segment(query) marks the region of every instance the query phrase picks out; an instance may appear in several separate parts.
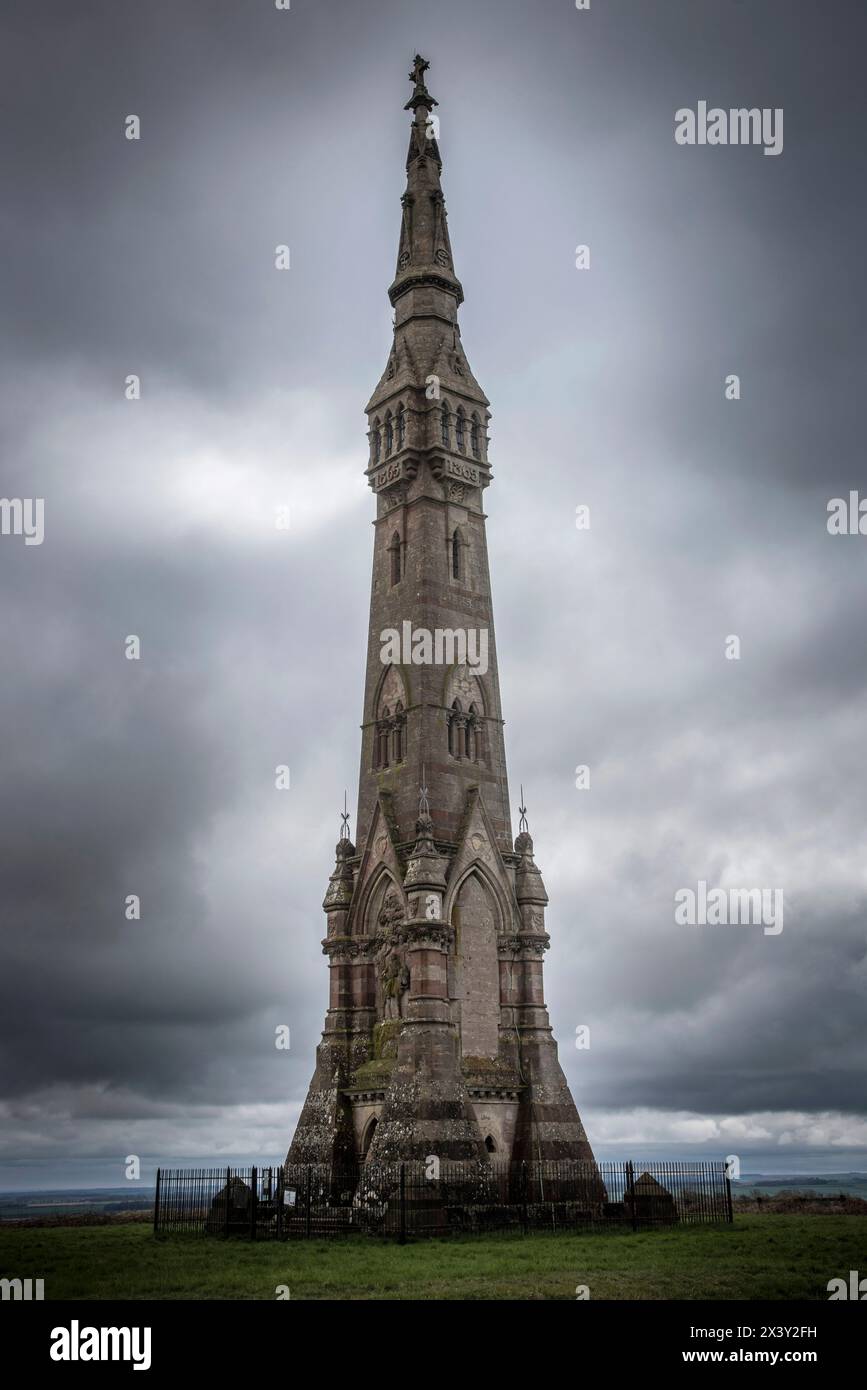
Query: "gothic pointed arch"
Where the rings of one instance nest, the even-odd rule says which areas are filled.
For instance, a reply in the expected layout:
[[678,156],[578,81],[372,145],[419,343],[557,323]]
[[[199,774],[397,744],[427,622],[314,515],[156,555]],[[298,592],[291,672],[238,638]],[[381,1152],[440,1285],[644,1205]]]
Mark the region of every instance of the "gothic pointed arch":
[[368,1122],[363,1132],[361,1147],[361,1157],[362,1161],[366,1160],[369,1154],[373,1140],[378,1121],[375,1115]]
[[365,885],[359,904],[358,915],[360,934],[369,937],[381,935],[392,925],[403,917],[405,910],[403,890],[388,865],[381,863],[376,867]]
[[492,871],[489,865],[478,855],[468,860],[450,884],[446,894],[443,910],[446,920],[451,920],[457,901],[464,886],[471,877],[476,876],[495,905],[495,927],[498,935],[511,930],[515,920],[514,905],[507,894],[506,887]]
[[405,757],[406,743],[406,692],[401,668],[390,665],[386,669],[378,690],[374,712],[373,764],[376,769],[381,770],[400,764]]
[[469,665],[461,664],[449,668],[444,679],[443,704],[449,709],[456,698],[460,700],[462,709],[468,710],[471,704],[475,703],[476,711],[480,718],[486,717],[488,710],[484,679],[477,675]]
[[455,932],[455,993],[461,1015],[461,1044],[464,1057],[495,1059],[499,1054],[500,1006],[498,939],[501,933],[502,917],[497,897],[486,875],[477,868],[471,868],[462,878],[452,900],[450,919]]
[[408,673],[404,667],[391,663],[384,667],[374,692],[370,717],[376,720],[387,705],[391,711],[399,702],[406,711],[411,702],[411,696]]
[[466,666],[457,666],[448,671],[445,683],[444,700],[446,711],[448,751],[451,757],[475,763],[484,762],[487,748],[485,709],[485,693],[481,679]]

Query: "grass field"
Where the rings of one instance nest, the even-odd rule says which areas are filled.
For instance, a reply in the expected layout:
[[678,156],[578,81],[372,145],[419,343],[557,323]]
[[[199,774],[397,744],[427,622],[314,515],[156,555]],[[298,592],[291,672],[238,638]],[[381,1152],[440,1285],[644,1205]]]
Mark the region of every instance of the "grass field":
[[175,1237],[156,1239],[147,1225],[0,1229],[0,1276],[45,1279],[45,1299],[245,1299],[275,1299],[277,1285],[288,1285],[292,1299],[574,1299],[577,1284],[588,1285],[591,1299],[827,1299],[827,1281],[856,1268],[867,1273],[867,1216],[741,1215],[732,1226],[671,1229],[642,1232],[515,1236],[426,1241],[406,1246],[365,1240],[258,1243]]

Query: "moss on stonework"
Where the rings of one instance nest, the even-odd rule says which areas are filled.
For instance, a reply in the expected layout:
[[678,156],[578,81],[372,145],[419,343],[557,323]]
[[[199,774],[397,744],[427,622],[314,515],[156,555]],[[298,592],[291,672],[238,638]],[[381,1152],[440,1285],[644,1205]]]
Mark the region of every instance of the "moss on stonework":
[[373,1057],[375,1061],[395,1057],[397,1052],[397,1040],[402,1027],[402,1020],[394,1019],[381,1022],[374,1025],[373,1032]]
[[380,1059],[366,1062],[354,1071],[351,1078],[351,1088],[381,1089],[388,1085],[393,1070],[393,1062],[387,1059]]
[[502,1059],[495,1059],[465,1055],[462,1060],[462,1071],[465,1082],[469,1084],[486,1085],[498,1085],[514,1087],[521,1083],[515,1069]]

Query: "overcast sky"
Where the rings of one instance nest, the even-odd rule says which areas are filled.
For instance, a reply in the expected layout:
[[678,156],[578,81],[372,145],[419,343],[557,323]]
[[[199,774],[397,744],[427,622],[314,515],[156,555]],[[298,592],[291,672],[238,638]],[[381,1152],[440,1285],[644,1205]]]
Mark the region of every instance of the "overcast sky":
[[[466,354],[492,405],[488,533],[511,788],[523,782],[538,859],[550,894],[547,993],[564,1066],[597,1156],[741,1156],[748,1170],[867,1168],[867,537],[828,535],[827,500],[866,488],[863,5],[802,0],[594,0],[588,13],[566,0],[296,0],[282,13],[268,0],[45,0],[6,5],[0,61],[4,171],[0,493],[46,499],[44,544],[2,535],[2,1037],[0,1187],[122,1183],[125,1156],[140,1154],[149,1181],[157,1162],[281,1161],[305,1094],[328,997],[322,909],[345,787],[354,810],[373,531],[363,407],[386,362],[408,127],[409,67],[416,50],[430,58]],[[784,889],[784,929],[676,925],[673,894],[697,884]],[[784,108],[784,151],[675,144],[675,110],[709,106]],[[291,246],[291,271],[274,270],[274,246]],[[275,765],[291,766],[291,791],[275,790]],[[126,895],[141,895],[141,921],[125,920]],[[727,374],[741,376],[741,400],[724,399]],[[124,659],[127,635],[141,637],[141,661]],[[291,1027],[291,1051],[274,1049],[277,1025]],[[127,115],[141,117],[141,140],[123,138]],[[575,269],[577,244],[590,244],[590,270]],[[590,790],[575,789],[576,765],[590,765]],[[141,400],[124,399],[130,373],[141,377]],[[727,636],[740,636],[741,660],[725,659]],[[290,532],[274,527],[279,505],[291,507]],[[591,1048],[574,1048],[577,1026],[590,1026]],[[575,529],[578,505],[590,506],[590,530]]]

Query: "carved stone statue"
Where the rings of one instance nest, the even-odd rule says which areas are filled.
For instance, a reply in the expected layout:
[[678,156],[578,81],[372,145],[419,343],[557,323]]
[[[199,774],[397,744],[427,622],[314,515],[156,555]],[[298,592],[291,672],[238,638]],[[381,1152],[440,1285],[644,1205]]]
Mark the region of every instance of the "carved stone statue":
[[398,1019],[403,1017],[403,1007],[404,999],[410,987],[410,972],[408,967],[402,963],[398,954],[392,950],[387,954],[380,976],[382,985],[383,1015],[384,1020]]
[[383,1016],[386,1020],[400,1018],[400,984],[401,968],[398,956],[393,951],[388,953],[380,976],[382,984],[383,1010]]
[[379,925],[388,931],[403,919],[403,906],[396,892],[390,891],[386,895],[378,919]]

